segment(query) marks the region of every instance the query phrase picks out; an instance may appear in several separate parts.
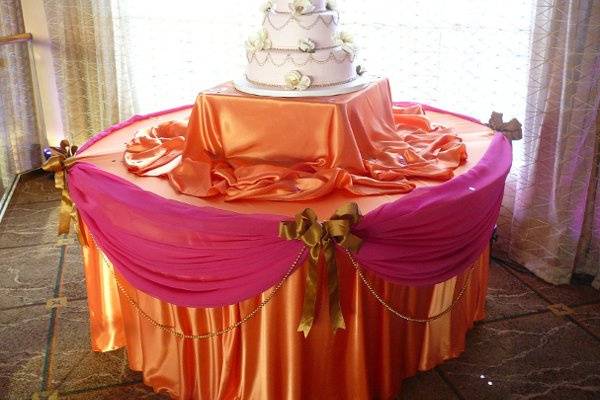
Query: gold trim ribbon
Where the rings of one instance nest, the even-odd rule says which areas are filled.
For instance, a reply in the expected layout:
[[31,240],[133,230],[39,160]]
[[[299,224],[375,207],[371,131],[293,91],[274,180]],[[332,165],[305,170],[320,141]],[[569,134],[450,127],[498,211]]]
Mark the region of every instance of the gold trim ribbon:
[[330,220],[319,223],[317,215],[313,210],[308,208],[295,216],[295,220],[281,222],[279,228],[279,237],[288,240],[301,240],[309,250],[309,268],[307,273],[302,317],[297,332],[303,332],[307,338],[314,322],[317,293],[317,266],[320,255],[324,255],[327,271],[327,279],[329,298],[329,309],[332,327],[334,332],[338,329],[345,329],[345,324],[340,304],[339,285],[338,274],[335,257],[335,248],[336,244],[352,252],[357,252],[362,244],[362,240],[351,232],[351,227],[357,223],[361,217],[357,203],[349,203],[337,210]]
[[55,187],[61,191],[61,204],[59,214],[59,222],[58,235],[68,234],[70,230],[70,222],[75,213],[74,206],[68,190],[67,175],[67,171],[76,161],[75,156],[78,146],[71,146],[68,140],[62,140],[59,147],[50,147],[51,152],[51,156],[42,166],[43,170],[54,173]]

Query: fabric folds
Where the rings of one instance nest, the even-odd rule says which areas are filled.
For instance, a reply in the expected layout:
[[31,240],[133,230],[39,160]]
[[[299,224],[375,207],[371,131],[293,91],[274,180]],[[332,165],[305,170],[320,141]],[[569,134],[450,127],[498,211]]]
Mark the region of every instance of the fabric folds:
[[[228,399],[233,398],[388,398],[399,391],[400,380],[463,352],[466,333],[475,320],[483,319],[490,240],[511,160],[511,142],[469,118],[414,104],[390,105],[381,118],[366,118],[367,112],[388,103],[385,84],[380,82],[369,96],[346,96],[347,105],[302,104],[306,114],[323,120],[310,119],[311,127],[350,134],[304,136],[306,141],[284,140],[301,132],[302,121],[287,126],[287,131],[273,132],[269,122],[235,103],[246,100],[231,92],[216,100],[232,103],[215,114],[215,106],[208,101],[196,105],[189,123],[173,120],[187,117],[186,107],[150,116],[137,116],[96,136],[79,151],[79,160],[67,171],[70,193],[80,215],[79,233],[83,243],[93,348],[103,352],[127,345],[131,369],[143,371],[145,383],[176,398]],[[446,315],[428,324],[415,324],[393,316],[362,283],[345,251],[337,246],[330,254],[337,266],[339,295],[332,295],[326,257],[317,258],[314,285],[314,318],[308,338],[296,332],[305,308],[303,302],[309,268],[303,242],[279,237],[279,226],[289,226],[295,213],[307,208],[321,211],[308,215],[312,226],[322,226],[341,243],[355,242],[355,256],[375,290],[400,312],[410,317],[430,318],[448,310]],[[280,281],[279,293],[251,320],[227,334],[208,340],[181,340],[175,335],[157,328],[157,324],[187,334],[205,334],[227,328],[253,312]],[[331,215],[321,206],[340,202],[335,208],[354,200],[365,207],[361,220],[353,209],[351,223],[320,223]],[[348,197],[329,196],[310,202],[285,202],[295,196],[319,195],[343,186]],[[279,120],[286,118],[275,99],[261,102]],[[454,172],[455,165],[464,161],[463,135],[472,150],[470,158]],[[332,333],[336,315],[343,315],[346,329]],[[244,135],[238,117],[253,125],[252,135]],[[386,196],[356,198],[352,190]],[[330,304],[339,304],[340,314],[323,312]],[[180,183],[192,197],[172,189]],[[362,107],[361,114],[351,110],[354,101]],[[125,153],[122,145],[135,134]],[[196,151],[199,140],[208,150]],[[235,119],[222,112],[236,110]],[[269,198],[280,199],[276,202],[255,201]],[[414,172],[422,179],[410,181]],[[269,165],[255,162],[270,159]]]
[[[198,207],[167,199],[142,189],[128,181],[104,171],[89,162],[81,161],[68,170],[70,192],[81,217],[100,246],[120,273],[135,287],[153,296],[177,305],[207,307],[234,304],[264,291],[280,280],[302,248],[302,242],[281,240],[278,236],[278,224],[292,216],[261,214],[242,214],[209,207]],[[364,241],[356,257],[365,269],[392,283],[421,286],[434,284],[459,274],[475,260],[489,240],[497,217],[505,179],[511,165],[511,145],[503,135],[496,134],[483,158],[475,167],[454,179],[436,186],[418,188],[407,196],[384,205],[366,214],[352,232]]]
[[[138,116],[95,137],[78,152],[79,161],[67,171],[70,195],[91,235],[122,276],[136,288],[152,296],[175,305],[194,307],[217,307],[234,304],[262,293],[282,279],[303,249],[302,241],[288,241],[277,236],[280,222],[292,220],[294,215],[277,215],[270,211],[256,212],[247,198],[236,211],[222,209],[210,202],[187,203],[181,194],[173,197],[161,187],[165,177],[191,194],[229,196],[229,200],[251,193],[250,198],[289,200],[297,196],[320,195],[341,186],[365,194],[410,191],[393,202],[384,196],[350,231],[363,241],[356,257],[364,269],[391,283],[412,286],[426,286],[443,282],[462,273],[484,251],[498,216],[505,180],[511,165],[512,145],[503,135],[484,130],[473,143],[483,154],[476,165],[452,179],[454,167],[465,159],[465,145],[452,127],[479,132],[482,126],[468,118],[456,117],[441,120],[453,121],[449,130],[432,124],[420,104],[390,104],[388,81],[381,81],[362,92],[314,101],[286,101],[284,114],[281,99],[250,99],[232,89],[212,96],[200,96],[188,122],[157,119],[156,127],[145,123],[125,149],[107,155],[107,148],[121,149],[120,129],[155,116]],[[439,184],[416,187],[408,178],[412,174],[439,180]],[[116,168],[119,155],[127,161],[127,167],[143,177],[138,177]],[[269,119],[257,113],[256,106],[275,116]],[[141,182],[153,178],[155,185],[146,190]],[[268,166],[255,163],[259,159],[272,160]],[[307,207],[298,203],[297,213]],[[329,215],[316,215],[320,221]]]
[[[458,136],[443,127],[432,127],[420,106],[393,109],[388,80],[381,80],[362,91],[348,95],[306,99],[265,99],[233,92],[228,94],[200,93],[194,107],[185,134],[182,125],[174,150],[173,125],[165,124],[139,132],[127,148],[124,160],[131,172],[143,176],[167,176],[175,188],[182,193],[199,197],[223,196],[228,201],[247,199],[281,201],[295,201],[317,199],[339,189],[357,196],[408,193],[417,187],[410,179],[421,178],[445,181],[453,178],[453,171],[467,159],[466,148]],[[184,150],[180,146],[182,140],[186,143]]]
[[[449,314],[428,324],[410,323],[393,315],[379,304],[364,287],[347,259],[339,258],[341,306],[346,317],[347,328],[333,333],[327,307],[328,298],[325,279],[319,281],[319,308],[311,334],[306,338],[296,330],[302,314],[305,266],[291,276],[276,296],[254,319],[224,336],[207,340],[181,340],[149,323],[130,303],[124,294],[116,287],[113,269],[90,238],[86,226],[82,223],[80,231],[89,244],[83,247],[91,329],[91,339],[94,350],[107,352],[126,345],[130,368],[143,372],[144,383],[158,392],[166,392],[174,399],[226,400],[237,399],[279,399],[292,400],[313,399],[346,400],[391,399],[400,392],[402,380],[417,373],[434,368],[445,360],[456,357],[465,350],[466,334],[475,321],[485,318],[484,308],[487,288],[489,253],[487,248],[472,266],[471,278],[463,296]],[[188,334],[200,334],[228,327],[250,313],[265,299],[269,291],[237,304],[221,308],[201,309],[174,306],[145,294],[119,276],[120,283],[128,295],[156,322]],[[430,317],[446,309],[458,295],[465,283],[467,273],[435,286],[417,288],[394,285],[369,274],[369,278],[376,290],[401,313],[414,317]],[[318,275],[325,275],[325,266],[319,263]]]

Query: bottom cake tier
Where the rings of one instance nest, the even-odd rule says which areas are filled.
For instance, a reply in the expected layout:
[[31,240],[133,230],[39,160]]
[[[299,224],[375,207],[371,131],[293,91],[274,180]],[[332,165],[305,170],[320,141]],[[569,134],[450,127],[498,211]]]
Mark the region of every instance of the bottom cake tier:
[[357,70],[354,63],[355,56],[338,47],[336,48],[318,50],[312,53],[268,50],[270,51],[257,51],[249,56],[246,74],[246,79],[251,83],[258,86],[284,89],[289,88],[289,82],[286,78],[290,72],[297,71],[303,76],[310,77],[310,88],[323,88],[346,84],[358,78]]

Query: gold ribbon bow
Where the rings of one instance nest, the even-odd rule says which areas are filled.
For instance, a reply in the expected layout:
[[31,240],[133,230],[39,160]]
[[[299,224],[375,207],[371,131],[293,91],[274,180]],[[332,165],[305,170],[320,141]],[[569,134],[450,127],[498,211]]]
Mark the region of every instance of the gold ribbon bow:
[[50,147],[51,151],[51,156],[42,166],[43,170],[54,173],[55,183],[55,187],[61,191],[61,205],[59,215],[59,222],[58,235],[68,234],[70,229],[70,220],[74,213],[74,206],[68,190],[67,177],[66,171],[76,162],[75,156],[78,146],[71,146],[68,140],[62,140],[59,147]]
[[295,216],[295,221],[285,221],[280,223],[279,230],[280,237],[289,240],[300,240],[309,248],[309,269],[307,274],[302,317],[297,332],[303,332],[307,338],[314,322],[317,293],[317,264],[321,253],[324,254],[327,270],[327,278],[329,297],[329,309],[332,327],[334,332],[338,329],[345,329],[345,324],[340,304],[338,273],[335,258],[335,244],[354,252],[358,251],[363,240],[351,233],[351,227],[360,220],[360,212],[356,203],[350,203],[337,210],[330,220],[320,223],[315,212],[308,208]]
[[506,123],[503,120],[503,113],[493,112],[487,125],[489,127],[495,131],[503,133],[505,137],[512,141],[521,140],[523,136],[522,133],[522,125],[518,120],[514,118]]

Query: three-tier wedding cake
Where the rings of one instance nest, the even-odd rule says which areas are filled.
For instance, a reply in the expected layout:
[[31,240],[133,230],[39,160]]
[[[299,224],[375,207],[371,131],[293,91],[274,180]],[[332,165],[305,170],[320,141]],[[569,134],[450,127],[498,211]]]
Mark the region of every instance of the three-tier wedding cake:
[[362,89],[367,81],[361,78],[365,70],[356,63],[357,48],[351,35],[339,29],[339,14],[335,0],[269,0],[263,7],[264,16],[262,29],[246,41],[247,59],[248,63],[244,80],[236,82],[236,86],[243,91],[259,95],[292,97],[342,94]]

